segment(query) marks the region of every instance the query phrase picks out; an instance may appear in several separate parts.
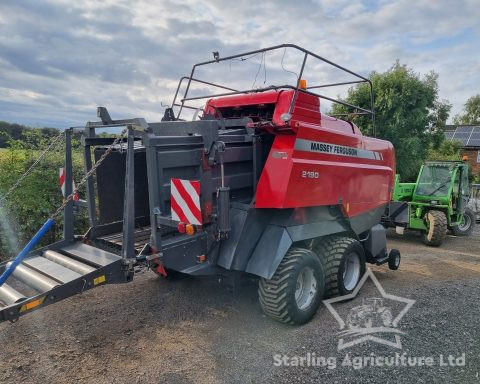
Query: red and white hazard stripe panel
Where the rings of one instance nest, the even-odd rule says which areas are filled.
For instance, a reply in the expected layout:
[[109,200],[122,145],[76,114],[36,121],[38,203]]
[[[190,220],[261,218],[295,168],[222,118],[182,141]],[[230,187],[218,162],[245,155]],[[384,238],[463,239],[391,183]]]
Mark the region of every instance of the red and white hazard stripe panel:
[[200,182],[193,180],[171,179],[171,209],[172,219],[176,221],[198,225],[202,225],[202,215],[200,203]]
[[[65,170],[64,168],[60,168],[59,175],[59,181],[63,197],[65,198]],[[78,192],[76,192],[73,198],[73,200],[78,201],[79,199]],[[72,190],[75,190],[75,184],[73,180],[72,181]]]

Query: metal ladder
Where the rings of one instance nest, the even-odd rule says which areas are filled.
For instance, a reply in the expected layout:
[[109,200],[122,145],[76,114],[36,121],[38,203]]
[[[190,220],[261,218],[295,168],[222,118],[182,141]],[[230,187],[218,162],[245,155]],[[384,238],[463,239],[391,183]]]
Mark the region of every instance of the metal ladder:
[[[17,267],[6,283],[0,287],[0,322],[5,321],[15,322],[21,316],[32,311],[101,285],[109,283],[120,283],[130,281],[132,276],[127,275],[121,257],[111,253],[80,242],[69,243],[61,242],[36,251],[23,260]],[[0,272],[8,267],[9,263],[4,263],[0,268]]]

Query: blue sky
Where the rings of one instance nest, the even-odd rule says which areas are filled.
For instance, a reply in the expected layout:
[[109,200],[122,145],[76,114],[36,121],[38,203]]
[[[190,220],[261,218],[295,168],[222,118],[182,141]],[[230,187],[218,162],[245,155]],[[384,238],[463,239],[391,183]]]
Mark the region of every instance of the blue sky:
[[[373,70],[386,71],[397,59],[423,75],[433,70],[439,74],[439,97],[453,103],[452,116],[460,111],[469,97],[480,92],[480,6],[477,0],[441,1],[422,0],[412,1],[337,0],[273,1],[188,0],[136,1],[87,0],[74,2],[69,0],[3,0],[0,4],[0,120],[42,126],[67,127],[95,119],[96,105],[107,106],[113,117],[144,117],[149,121],[158,121],[163,114],[163,105],[171,103],[178,79],[189,72],[193,63],[210,59],[212,50],[224,55],[288,42],[303,46],[364,75]],[[234,76],[233,72],[213,73],[214,79],[250,86],[253,82],[262,57],[255,57]],[[266,62],[268,81],[273,81],[279,58],[271,55]],[[333,74],[319,67],[307,80],[322,80]],[[296,57],[287,55],[285,65],[294,70]],[[335,95],[343,95],[347,89],[338,89]]]

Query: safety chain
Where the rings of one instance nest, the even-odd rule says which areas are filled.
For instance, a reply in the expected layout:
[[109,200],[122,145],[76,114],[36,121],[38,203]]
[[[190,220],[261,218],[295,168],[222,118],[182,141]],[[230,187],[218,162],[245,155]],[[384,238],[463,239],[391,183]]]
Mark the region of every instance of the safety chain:
[[97,169],[105,159],[107,157],[108,157],[113,150],[115,146],[119,144],[127,134],[128,130],[127,126],[121,133],[106,150],[99,159],[93,166],[85,175],[78,184],[71,194],[66,197],[62,205],[55,211],[51,217],[54,220],[64,209],[68,203],[72,200],[74,196],[90,177],[95,173]]
[[65,137],[65,133],[61,132],[60,134],[56,136],[48,146],[41,154],[37,159],[28,169],[8,190],[0,199],[0,206],[3,206],[4,201],[9,197],[24,180],[27,177],[32,173],[34,169],[43,159],[48,152],[58,143],[62,141]]

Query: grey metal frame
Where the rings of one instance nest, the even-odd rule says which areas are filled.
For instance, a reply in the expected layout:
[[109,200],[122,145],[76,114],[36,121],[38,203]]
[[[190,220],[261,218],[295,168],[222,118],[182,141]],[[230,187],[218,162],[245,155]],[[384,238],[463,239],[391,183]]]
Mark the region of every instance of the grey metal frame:
[[[84,148],[84,155],[85,173],[89,172],[92,168],[92,154],[91,147],[98,145],[110,145],[114,140],[114,138],[97,137],[96,129],[100,129],[120,127],[127,127],[128,133],[127,140],[127,159],[126,164],[125,187],[124,213],[122,222],[123,238],[122,250],[121,253],[124,264],[132,265],[135,260],[134,236],[135,224],[135,211],[133,202],[135,197],[134,186],[135,177],[134,172],[134,142],[136,135],[140,135],[142,130],[148,126],[143,119],[128,119],[124,120],[109,121],[112,124],[105,124],[102,122],[89,122],[83,130],[84,136],[82,139],[82,144]],[[96,215],[96,202],[95,183],[93,178],[89,178],[86,183],[86,191],[87,197],[86,204],[88,211],[90,227],[89,231],[95,237],[106,227],[110,227],[113,223],[105,225],[99,225]],[[70,187],[71,183],[71,145],[67,139],[67,160],[66,164],[70,171],[66,173],[66,177],[70,177]],[[73,211],[72,214],[65,215],[65,221],[68,215],[68,231],[71,229],[72,234],[65,232],[64,237],[71,236],[73,239]],[[69,204],[66,208],[66,212],[73,209]]]
[[125,185],[124,214],[123,217],[123,235],[122,252],[123,262],[131,264],[135,259],[134,237],[135,221],[135,196],[134,185],[135,181],[134,172],[134,134],[132,126],[128,125],[127,151]]
[[[372,82],[367,78],[301,47],[294,44],[282,44],[270,47],[225,57],[215,57],[215,59],[195,64],[192,69],[189,77],[182,77],[179,82],[171,107],[178,106],[179,110],[177,114],[177,119],[180,118],[183,108],[193,109],[197,110],[198,108],[184,104],[188,101],[239,94],[245,94],[266,91],[266,90],[290,88],[296,90],[291,101],[288,113],[291,114],[299,91],[308,93],[329,101],[343,105],[357,111],[361,111],[361,114],[369,114],[372,120],[373,134],[376,135],[374,104],[374,95]],[[213,64],[220,62],[280,49],[286,49],[291,48],[303,52],[304,54],[300,71],[298,75],[297,82],[294,86],[290,85],[283,85],[257,89],[236,90],[217,84],[203,80],[198,79],[194,77],[195,72],[198,67]],[[303,74],[307,60],[309,56],[321,61],[349,74],[357,78],[359,80],[309,86],[306,90],[299,89],[299,84]],[[365,109],[345,102],[341,100],[334,99],[308,90],[360,83],[368,83],[370,88],[370,109]],[[192,82],[198,82],[215,87],[229,90],[232,92],[219,94],[212,94],[195,97],[188,97],[188,93]],[[181,100],[177,103],[177,98],[183,81],[189,79],[185,91]]]
[[[72,192],[73,176],[72,153],[72,134],[73,130],[70,128],[65,131],[65,197],[70,195]],[[64,240],[73,240],[74,236],[74,222],[73,209],[74,201],[72,200],[65,206],[64,213],[64,221],[63,236]]]

